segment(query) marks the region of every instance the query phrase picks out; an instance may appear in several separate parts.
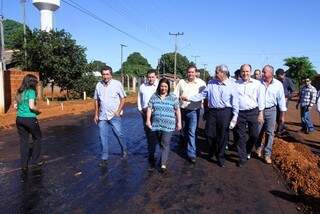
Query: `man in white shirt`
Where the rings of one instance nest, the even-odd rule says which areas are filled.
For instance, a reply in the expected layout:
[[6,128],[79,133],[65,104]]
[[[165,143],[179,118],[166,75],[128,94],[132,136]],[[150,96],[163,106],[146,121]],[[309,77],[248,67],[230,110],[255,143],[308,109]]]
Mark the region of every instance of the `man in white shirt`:
[[264,134],[265,135],[264,152],[264,158],[267,165],[272,163],[271,157],[272,153],[272,149],[274,134],[276,122],[277,109],[277,105],[280,111],[279,118],[279,123],[284,123],[284,115],[287,110],[285,97],[284,90],[282,83],[274,77],[274,68],[270,65],[265,65],[262,71],[263,76],[262,77],[261,82],[264,86],[266,91],[265,94],[265,103],[264,118],[264,122],[261,128],[259,139],[257,145],[257,154],[260,158],[262,155],[262,149],[261,142]]
[[[240,72],[241,78],[235,82],[237,90],[239,94],[239,113],[236,127],[234,132],[236,136],[237,142],[236,141],[239,158],[238,166],[241,167],[246,163],[247,159],[250,159],[251,151],[253,147],[257,143],[259,135],[259,124],[263,124],[263,112],[265,104],[265,91],[264,87],[261,82],[250,77],[252,68],[250,64],[243,64],[240,68]],[[247,128],[249,132],[249,138],[246,143],[246,138]]]
[[[180,100],[180,104],[182,116],[184,122],[184,126],[183,128],[185,140],[187,141],[187,154],[190,162],[194,164],[196,160],[196,132],[198,124],[200,112],[202,101],[193,102]],[[186,96],[192,96],[197,94],[201,92],[205,89],[206,85],[204,81],[197,77],[197,69],[195,65],[190,65],[187,69],[187,79],[181,79],[177,85],[174,92],[177,97]]]
[[156,91],[158,86],[158,82],[156,74],[156,70],[152,69],[150,69],[147,73],[147,82],[144,83],[140,86],[138,94],[137,103],[138,109],[141,114],[143,119],[144,129],[146,134],[148,146],[149,158],[148,158],[150,165],[150,170],[154,169],[155,164],[154,153],[151,151],[154,151],[156,145],[152,142],[151,141],[150,136],[150,132],[151,130],[145,125],[146,123],[146,114],[148,106],[148,103],[151,97]]

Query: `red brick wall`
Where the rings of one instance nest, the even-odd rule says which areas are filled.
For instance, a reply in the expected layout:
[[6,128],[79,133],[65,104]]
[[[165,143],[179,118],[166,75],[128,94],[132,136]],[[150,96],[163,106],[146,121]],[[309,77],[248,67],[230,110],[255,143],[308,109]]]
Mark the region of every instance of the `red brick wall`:
[[[11,106],[14,102],[17,90],[20,86],[23,79],[25,75],[30,74],[32,74],[38,77],[39,80],[39,72],[23,71],[15,69],[10,69],[6,71],[5,70],[4,75],[5,89],[5,111],[7,111]],[[38,84],[37,93],[38,91],[38,96],[40,95],[41,91],[40,84]]]

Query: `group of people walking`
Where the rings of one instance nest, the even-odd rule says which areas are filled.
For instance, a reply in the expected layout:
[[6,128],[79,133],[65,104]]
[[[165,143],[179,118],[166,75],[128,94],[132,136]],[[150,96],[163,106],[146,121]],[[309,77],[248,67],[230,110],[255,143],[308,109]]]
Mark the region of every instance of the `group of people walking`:
[[[148,160],[152,171],[156,166],[155,150],[158,143],[161,150],[161,171],[166,172],[171,140],[174,131],[182,131],[182,137],[187,144],[186,153],[190,162],[195,164],[197,155],[197,130],[201,108],[205,111],[205,127],[206,141],[209,147],[208,158],[215,159],[220,167],[225,167],[225,152],[229,139],[229,131],[232,130],[239,157],[238,166],[242,167],[250,158],[255,146],[256,155],[264,158],[266,163],[271,164],[272,148],[276,124],[283,126],[287,109],[288,101],[294,89],[294,85],[289,80],[285,80],[284,71],[277,69],[277,74],[278,79],[274,78],[274,68],[270,65],[263,66],[262,72],[256,69],[253,74],[251,64],[243,64],[237,72],[237,79],[230,78],[230,73],[226,65],[220,65],[215,68],[215,76],[206,83],[197,76],[197,67],[191,64],[186,71],[186,79],[181,79],[172,91],[170,81],[165,78],[158,80],[156,74],[156,70],[149,70],[146,75],[146,82],[140,86],[137,99],[138,109],[142,117],[148,145]],[[105,65],[101,70],[102,80],[97,83],[94,95],[95,105],[94,120],[99,129],[99,137],[102,149],[100,167],[108,166],[108,151],[111,129],[119,143],[124,159],[128,157],[128,152],[121,124],[121,116],[123,112],[126,94],[121,83],[112,78],[113,71],[111,67]],[[37,117],[40,112],[37,107],[37,85],[38,81],[35,76],[28,74],[24,78],[16,97],[17,119],[16,123],[20,141],[21,164],[23,172],[27,171],[29,165],[39,167],[44,163],[41,157],[41,133]],[[307,133],[314,131],[309,109],[317,102],[320,113],[319,92],[311,85],[310,80],[306,79],[298,100],[297,107],[301,108],[302,129]],[[34,141],[30,151],[28,139],[30,133]]]

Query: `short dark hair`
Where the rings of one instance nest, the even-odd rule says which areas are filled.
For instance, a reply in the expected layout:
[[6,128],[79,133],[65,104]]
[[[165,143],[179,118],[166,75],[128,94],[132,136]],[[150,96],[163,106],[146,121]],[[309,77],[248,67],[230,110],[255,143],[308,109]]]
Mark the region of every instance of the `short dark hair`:
[[196,72],[198,70],[196,66],[197,65],[192,64],[188,65],[188,66],[186,70],[187,71],[192,68],[195,68]]
[[280,68],[276,70],[276,75],[279,76],[277,75],[281,75],[285,74],[285,70],[281,68]]
[[239,69],[237,69],[234,73],[234,75],[236,78],[240,76],[241,74],[240,75],[241,70]]
[[242,72],[243,67],[247,65],[248,67],[249,65],[250,71],[251,73],[252,68],[250,64],[244,64],[242,65],[241,65],[240,69]]
[[170,94],[170,81],[168,79],[164,78],[162,78],[159,82],[156,93],[158,94],[156,95],[160,95],[160,88],[162,83],[166,83],[168,86],[168,94],[166,95]]
[[111,67],[106,65],[107,66],[103,66],[100,71],[101,75],[103,71],[109,70],[111,75],[112,75],[113,71]]
[[147,76],[150,74],[154,73],[155,75],[157,72],[157,70],[155,69],[149,69],[147,72]]

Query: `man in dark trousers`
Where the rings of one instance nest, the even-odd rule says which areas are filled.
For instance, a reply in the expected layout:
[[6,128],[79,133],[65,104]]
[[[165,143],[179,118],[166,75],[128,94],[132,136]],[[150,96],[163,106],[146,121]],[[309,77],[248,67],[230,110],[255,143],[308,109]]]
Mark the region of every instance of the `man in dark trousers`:
[[[282,83],[284,90],[286,103],[287,109],[288,107],[289,100],[290,100],[295,89],[295,86],[292,79],[287,77],[286,76],[286,72],[281,68],[280,68],[276,70],[276,76],[278,80]],[[277,128],[276,133],[279,135],[283,135],[285,132],[285,125],[282,123],[280,123],[280,117],[279,119],[280,111],[279,106],[277,106]]]
[[182,100],[196,102],[208,98],[208,114],[206,122],[206,134],[208,143],[210,148],[209,155],[210,158],[215,155],[217,159],[219,167],[225,167],[225,150],[228,138],[229,128],[233,129],[236,124],[239,110],[239,100],[238,95],[235,84],[232,80],[228,79],[228,75],[229,71],[227,65],[220,65],[216,67],[215,74],[215,79],[210,80],[207,85],[205,89],[200,93],[190,97],[181,97]]
[[[251,78],[251,65],[247,64],[243,64],[240,69],[241,78],[235,82],[237,87],[237,90],[239,94],[239,112],[237,124],[235,128],[236,141],[239,157],[238,167],[242,167],[251,156],[251,151],[254,144],[256,146],[259,135],[259,124],[263,124],[263,112],[265,105],[265,89],[261,82],[255,79]],[[249,134],[249,138],[247,142],[246,141],[247,129]]]

